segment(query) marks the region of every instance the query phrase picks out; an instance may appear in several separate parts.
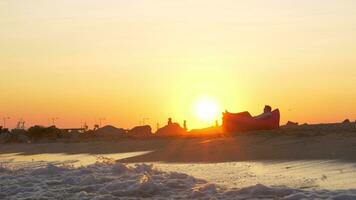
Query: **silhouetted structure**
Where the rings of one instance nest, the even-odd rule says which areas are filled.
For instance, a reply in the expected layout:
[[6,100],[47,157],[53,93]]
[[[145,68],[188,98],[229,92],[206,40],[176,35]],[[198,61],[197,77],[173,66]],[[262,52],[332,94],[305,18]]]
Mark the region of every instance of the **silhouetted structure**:
[[10,119],[10,117],[3,117],[3,127],[5,130],[6,126],[6,121]]
[[63,129],[59,129],[62,131],[67,132],[72,132],[76,131],[80,133],[83,133],[87,130],[85,128],[67,128]]
[[128,131],[128,136],[131,136],[137,138],[144,138],[152,136],[152,130],[151,126],[147,125],[143,125],[145,126],[137,126]]
[[0,134],[3,133],[9,133],[9,129],[5,128],[2,126],[0,126]]
[[346,119],[342,122],[345,123],[349,123],[352,122],[348,119]]
[[158,122],[156,125],[156,129],[157,131],[160,127],[160,124]]
[[169,118],[168,121],[167,125],[157,130],[156,135],[159,136],[170,136],[181,135],[186,133],[186,130],[179,125],[178,123],[174,123],[172,122],[172,118]]
[[85,122],[82,128],[85,130],[83,131],[88,131],[89,127],[86,123],[87,122]]
[[101,128],[96,129],[94,132],[95,135],[99,137],[109,137],[114,138],[119,136],[123,136],[126,135],[126,130],[122,128],[118,128],[110,125],[108,125]]
[[42,139],[47,139],[54,140],[60,137],[62,131],[54,126],[47,127],[39,126],[33,126],[28,129],[28,134],[30,138],[35,140]]
[[16,127],[16,129],[23,129],[21,130],[25,129],[25,121],[24,121],[21,119],[20,119],[17,124]]
[[286,126],[297,126],[300,124],[297,122],[288,121],[286,124]]

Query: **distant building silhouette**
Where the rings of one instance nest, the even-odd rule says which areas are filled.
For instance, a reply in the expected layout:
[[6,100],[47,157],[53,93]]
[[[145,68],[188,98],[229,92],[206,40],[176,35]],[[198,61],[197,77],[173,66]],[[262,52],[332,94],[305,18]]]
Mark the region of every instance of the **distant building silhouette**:
[[156,135],[163,136],[167,136],[182,135],[187,133],[186,129],[182,128],[178,123],[174,123],[172,122],[172,118],[168,118],[168,122],[167,125],[161,128],[160,128],[156,131]]
[[157,131],[160,127],[160,124],[158,122],[156,125]]

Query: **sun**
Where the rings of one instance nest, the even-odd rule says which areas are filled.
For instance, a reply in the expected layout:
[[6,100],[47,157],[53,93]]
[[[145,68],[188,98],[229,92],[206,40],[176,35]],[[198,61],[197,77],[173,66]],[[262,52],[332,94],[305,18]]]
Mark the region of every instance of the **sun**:
[[198,100],[195,105],[195,113],[198,118],[203,121],[208,122],[217,120],[219,113],[219,105],[213,98],[209,97],[203,97]]

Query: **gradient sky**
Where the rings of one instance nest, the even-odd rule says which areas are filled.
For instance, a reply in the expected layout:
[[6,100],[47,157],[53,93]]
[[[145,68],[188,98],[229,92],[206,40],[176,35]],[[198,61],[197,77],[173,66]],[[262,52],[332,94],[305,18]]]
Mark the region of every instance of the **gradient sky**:
[[356,0],[253,0],[249,1],[235,0],[132,0],[128,1],[58,0],[0,0],[0,117],[9,116],[12,127],[19,118],[24,118],[28,126],[35,124],[47,125],[49,118],[58,117],[57,124],[61,127],[78,127],[84,120],[91,126],[97,118],[106,117],[105,122],[120,127],[129,128],[139,124],[143,117],[150,118],[149,123],[155,128],[157,122],[164,125],[168,116],[179,122],[187,119],[189,128],[203,127],[214,123],[202,122],[194,116],[192,107],[199,96],[206,95],[218,101],[221,108],[234,112],[248,110],[253,114],[258,114],[265,104],[281,108],[283,124],[288,120],[312,123],[341,121],[346,118],[356,119]]

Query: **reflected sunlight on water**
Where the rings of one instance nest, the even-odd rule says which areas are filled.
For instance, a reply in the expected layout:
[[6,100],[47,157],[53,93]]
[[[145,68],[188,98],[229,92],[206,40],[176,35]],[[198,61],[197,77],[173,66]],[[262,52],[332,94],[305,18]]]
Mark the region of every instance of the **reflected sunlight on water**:
[[97,158],[102,156],[106,158],[117,160],[141,155],[151,152],[149,151],[142,151],[138,152],[119,153],[107,154],[71,154],[57,153],[49,154],[49,153],[29,155],[24,155],[20,152],[18,153],[0,154],[0,163],[10,163],[10,165],[26,164],[26,163],[30,162],[39,163],[37,162],[52,163],[57,163],[59,164],[64,163],[68,164],[69,163],[76,167],[89,165],[94,163],[99,160]]
[[239,188],[259,184],[274,186],[286,185],[293,188],[308,189],[351,189],[356,187],[356,165],[353,163],[347,163],[330,160],[302,160],[298,161],[275,161],[237,162],[215,163],[181,164],[154,163],[155,167],[165,171],[176,171],[189,174],[195,177],[200,178],[222,185],[232,188]]
[[[156,162],[147,164],[154,164],[154,167],[164,171],[168,171],[185,173],[195,177],[200,178],[231,188],[240,188],[258,184],[270,186],[280,186],[282,185],[294,188],[305,189],[350,189],[356,187],[356,165],[353,163],[349,163],[332,160],[301,160],[297,161],[261,161],[239,162],[209,163],[174,163]],[[143,155],[152,151],[137,151],[137,152],[102,154],[78,154],[50,153],[26,155],[24,152],[3,154],[0,155],[0,167],[4,166],[12,168],[28,168],[41,167],[47,165],[48,163],[61,165],[66,164],[76,167],[84,166],[92,164],[98,161],[102,156],[109,159],[118,160]]]

